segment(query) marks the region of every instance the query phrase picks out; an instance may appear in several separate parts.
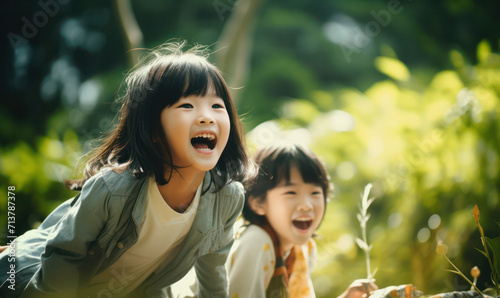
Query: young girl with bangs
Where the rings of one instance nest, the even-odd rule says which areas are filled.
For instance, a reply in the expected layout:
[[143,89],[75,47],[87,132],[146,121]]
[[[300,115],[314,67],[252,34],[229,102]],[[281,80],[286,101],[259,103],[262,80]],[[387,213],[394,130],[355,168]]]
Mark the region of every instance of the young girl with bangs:
[[[232,226],[243,208],[244,196],[242,182],[253,173],[254,166],[245,149],[243,129],[227,86],[219,70],[207,60],[206,51],[199,47],[183,52],[184,42],[166,44],[153,50],[126,77],[126,91],[118,118],[119,124],[90,155],[80,180],[68,181],[69,188],[80,191],[78,196],[62,204],[49,215],[38,229],[29,231],[15,240],[15,281],[3,269],[0,273],[0,297],[168,297],[169,286],[179,280],[194,266],[198,280],[200,297],[225,297],[227,293],[227,279],[224,265],[233,241]],[[8,248],[0,256],[0,268],[10,268]]]
[[[248,224],[236,240],[227,260],[226,265],[229,277],[229,297],[316,297],[310,275],[317,252],[316,246],[312,237],[324,217],[327,199],[330,191],[329,177],[323,164],[313,152],[303,146],[292,144],[281,144],[276,146],[268,146],[257,151],[254,158],[259,168],[258,175],[245,183],[245,203],[242,216]],[[340,297],[345,298],[361,298],[378,287],[372,281],[363,280],[355,280]]]

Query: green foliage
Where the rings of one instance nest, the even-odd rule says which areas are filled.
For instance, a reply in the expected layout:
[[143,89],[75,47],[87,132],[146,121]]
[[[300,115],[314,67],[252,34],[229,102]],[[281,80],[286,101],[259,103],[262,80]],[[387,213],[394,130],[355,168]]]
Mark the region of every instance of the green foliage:
[[475,205],[473,210],[473,214],[474,220],[479,231],[482,245],[485,250],[476,249],[481,253],[487,258],[489,265],[491,269],[491,280],[493,284],[495,289],[496,295],[500,295],[500,277],[499,273],[500,267],[498,267],[498,250],[500,247],[498,244],[500,239],[491,240],[485,236],[484,230],[480,222],[480,213],[479,209],[477,205]]
[[[72,177],[73,170],[80,154],[78,138],[74,131],[67,129],[60,139],[54,131],[49,132],[47,136],[38,138],[35,149],[23,141],[19,141],[16,145],[0,149],[0,187],[6,190],[8,186],[14,186],[16,201],[15,220],[16,235],[18,236],[28,229],[35,228],[43,219],[49,213],[64,200],[73,197],[75,193],[63,187],[62,180]],[[1,196],[0,201],[0,222],[7,223],[7,197]],[[8,225],[4,225],[0,231],[0,238],[5,239],[5,230]]]
[[[493,240],[485,236],[483,227],[480,223],[480,214],[478,206],[476,204],[473,210],[473,217],[479,232],[484,251],[476,248],[478,252],[485,256],[488,261],[491,271],[490,275],[491,277],[491,281],[494,286],[494,296],[500,295],[499,288],[499,283],[500,279],[499,270],[498,255],[500,247],[500,236]],[[447,256],[447,246],[441,243],[438,243],[436,251],[440,254],[452,265],[455,270],[446,270],[460,276],[471,285],[471,290],[474,289],[484,297],[484,294],[476,286],[477,278],[480,274],[480,269],[476,266],[471,269],[471,274],[474,278],[474,282],[471,282],[462,272]]]
[[[481,207],[485,232],[496,243],[491,254],[498,265],[498,227],[494,223],[500,212],[500,124],[500,57],[498,53],[498,2],[446,1],[437,5],[421,1],[400,1],[402,12],[391,15],[390,22],[351,54],[348,64],[342,44],[331,42],[325,30],[332,24],[352,25],[346,36],[360,35],[351,29],[356,26],[362,30],[375,21],[374,15],[388,9],[388,1],[297,1],[264,1],[256,16],[249,42],[248,80],[242,86],[238,110],[244,117],[250,148],[283,136],[308,144],[325,162],[336,188],[318,237],[319,258],[314,271],[314,283],[318,297],[336,297],[354,280],[365,276],[364,254],[356,245],[354,235],[359,234],[356,213],[359,189],[373,181],[372,194],[379,199],[370,206],[371,217],[368,237],[373,247],[370,252],[372,265],[378,268],[377,281],[379,287],[411,283],[428,294],[460,289],[452,275],[445,271],[447,264],[434,251],[437,239],[446,241],[450,248],[449,256],[460,269],[478,265],[484,273],[489,266],[473,247],[480,247],[478,232],[471,228],[470,209],[476,203]],[[20,234],[36,225],[57,205],[76,194],[62,187],[62,179],[72,177],[77,161],[93,140],[109,129],[117,109],[112,103],[127,67],[127,51],[113,2],[92,1],[66,3],[28,42],[15,48],[4,38],[5,55],[0,55],[5,79],[1,80],[3,95],[0,105],[0,186],[4,191],[0,198],[0,240],[6,226],[6,188],[12,184],[16,187],[16,233]],[[132,4],[147,47],[155,46],[171,38],[186,38],[190,43],[215,44],[237,1],[177,2],[132,0]],[[9,2],[5,22],[12,33],[22,35],[23,17],[30,18],[42,10],[37,2]],[[490,284],[489,274],[483,273],[477,285]],[[86,93],[82,85],[88,81],[98,88]],[[96,93],[93,106],[82,99]],[[336,28],[333,38],[343,34]],[[223,10],[216,10],[216,4],[222,4]],[[283,133],[280,128],[294,132]]]
[[[438,71],[430,77],[410,73],[402,62],[393,58],[378,57],[377,67],[393,79],[376,82],[364,92],[343,88],[334,88],[329,91],[319,90],[311,95],[310,102],[316,109],[304,106],[303,100],[286,102],[276,123],[287,129],[308,128],[311,148],[326,162],[336,189],[333,201],[329,203],[326,216],[319,232],[324,237],[318,240],[320,264],[314,274],[319,296],[326,297],[341,293],[352,280],[363,277],[363,253],[355,246],[356,224],[356,198],[361,188],[368,182],[374,181],[373,195],[384,199],[373,203],[370,238],[373,245],[371,256],[373,266],[378,267],[377,283],[380,287],[412,283],[427,294],[454,290],[452,279],[445,270],[447,265],[433,253],[437,240],[442,240],[450,245],[450,255],[459,268],[482,264],[477,255],[467,253],[466,247],[473,232],[469,211],[474,203],[484,206],[485,230],[495,230],[492,221],[500,212],[499,191],[496,181],[500,179],[499,109],[500,92],[498,54],[487,51],[488,47],[482,42],[478,47],[478,55],[483,58],[475,65],[468,65],[459,51],[451,51],[450,56],[457,68]],[[264,126],[258,126],[249,135],[249,141],[262,145],[273,138],[258,140],[257,136]],[[351,116],[355,124],[352,129],[344,129],[351,119],[339,113],[332,113],[337,108]],[[287,132],[280,132],[275,128],[270,130],[278,138],[287,136]],[[310,114],[309,121],[303,118],[307,109],[319,111]],[[431,218],[438,219],[438,223],[431,222]],[[465,72],[463,68],[475,70]]]
[[497,288],[497,295],[499,295],[498,290],[499,285],[500,287],[500,237],[495,237],[497,238],[492,239],[485,237],[486,242],[489,249],[489,255],[491,256],[493,269],[491,275],[492,282],[494,283]]

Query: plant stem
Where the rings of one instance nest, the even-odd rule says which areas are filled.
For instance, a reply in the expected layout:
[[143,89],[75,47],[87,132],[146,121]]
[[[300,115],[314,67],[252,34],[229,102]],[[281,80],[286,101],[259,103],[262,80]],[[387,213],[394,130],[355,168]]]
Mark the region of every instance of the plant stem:
[[485,297],[483,293],[477,288],[475,284],[470,281],[451,261],[445,254],[442,254],[451,265],[455,268],[456,272],[468,282],[482,297]]
[[[370,262],[370,249],[365,249],[365,254],[367,270],[367,279],[369,280],[372,278]],[[368,245],[366,233],[366,225],[363,225],[361,226],[362,232],[363,241]]]
[[474,212],[478,212],[474,214],[474,218],[479,231],[482,244],[484,248],[484,251],[489,263],[489,265],[492,271],[491,275],[493,283],[494,283],[497,295],[499,295],[500,293],[499,285],[497,280],[498,278],[495,273],[496,272],[494,267],[492,263],[491,257],[490,257],[483,228],[482,227],[479,221],[479,210],[477,206],[478,205],[475,205]]

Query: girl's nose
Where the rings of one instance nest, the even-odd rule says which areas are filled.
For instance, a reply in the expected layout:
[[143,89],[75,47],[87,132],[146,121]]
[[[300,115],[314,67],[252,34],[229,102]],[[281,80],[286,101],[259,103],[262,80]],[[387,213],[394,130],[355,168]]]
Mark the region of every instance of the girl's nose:
[[302,210],[307,211],[312,209],[312,205],[311,200],[308,196],[304,196],[300,198],[300,201],[298,205],[299,210]]
[[206,113],[201,113],[198,118],[198,123],[201,124],[206,125],[213,124],[215,122],[213,117],[210,114]]

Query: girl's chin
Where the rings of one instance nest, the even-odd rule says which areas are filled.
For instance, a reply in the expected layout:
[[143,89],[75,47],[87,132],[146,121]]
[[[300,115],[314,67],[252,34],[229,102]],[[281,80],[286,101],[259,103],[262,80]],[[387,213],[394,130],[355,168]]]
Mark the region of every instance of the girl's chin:
[[298,234],[293,238],[295,238],[294,245],[303,245],[307,243],[311,238],[313,233],[309,232],[310,233],[304,233]]
[[206,172],[212,170],[216,165],[216,163],[201,163],[203,164],[198,164],[194,165],[198,170]]

